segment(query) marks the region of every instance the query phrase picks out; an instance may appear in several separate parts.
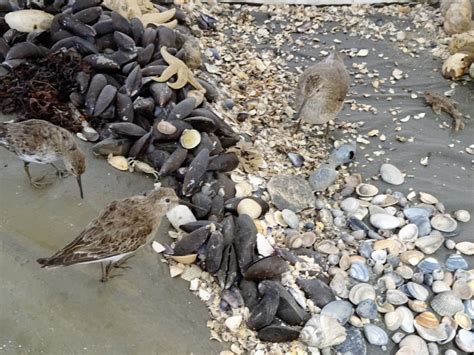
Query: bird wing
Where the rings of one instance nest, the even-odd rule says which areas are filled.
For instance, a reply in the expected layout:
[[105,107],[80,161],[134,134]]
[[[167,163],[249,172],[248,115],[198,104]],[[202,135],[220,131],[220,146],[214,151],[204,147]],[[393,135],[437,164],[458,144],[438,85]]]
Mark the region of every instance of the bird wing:
[[140,201],[143,197],[133,197],[122,200],[115,201],[108,205],[97,218],[90,223],[73,241],[51,257],[42,262],[43,266],[69,265],[79,263],[98,260],[134,251],[144,244],[145,244],[153,230],[155,220],[150,209],[141,208]]

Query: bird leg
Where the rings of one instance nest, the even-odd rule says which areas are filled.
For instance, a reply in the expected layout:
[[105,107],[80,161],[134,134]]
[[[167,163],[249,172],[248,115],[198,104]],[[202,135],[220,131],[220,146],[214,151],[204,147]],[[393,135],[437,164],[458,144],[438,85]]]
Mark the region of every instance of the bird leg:
[[45,178],[46,175],[38,179],[34,180],[32,178],[29,169],[29,162],[24,162],[24,170],[28,177],[30,183],[34,188],[41,189],[43,188],[48,184],[40,182]]
[[295,135],[298,132],[301,124],[302,119],[301,119],[300,115],[304,106],[306,102],[306,100],[305,98],[299,109],[297,113],[294,117],[294,119],[296,118],[298,120],[294,131]]
[[69,176],[69,172],[67,170],[63,170],[57,167],[54,163],[50,163],[50,165],[54,167],[57,173],[58,177],[63,178],[65,178]]
[[329,122],[326,123],[326,124],[324,136],[325,138],[325,142],[326,144],[329,143],[329,137],[330,129]]
[[112,270],[114,265],[113,262],[108,262],[105,266],[105,262],[101,262],[101,266],[102,274],[101,282],[106,282],[110,279],[119,276],[123,276],[123,274],[118,274],[112,275],[110,274]]
[[131,266],[125,265],[128,261],[129,259],[135,256],[135,254],[131,254],[131,255],[124,257],[115,263],[113,265],[114,268],[131,269]]

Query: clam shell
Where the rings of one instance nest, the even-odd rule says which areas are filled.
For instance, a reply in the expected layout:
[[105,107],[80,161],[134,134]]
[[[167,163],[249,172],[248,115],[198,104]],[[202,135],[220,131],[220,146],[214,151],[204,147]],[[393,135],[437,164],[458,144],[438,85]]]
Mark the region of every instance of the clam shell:
[[399,345],[400,349],[395,355],[427,355],[429,354],[427,345],[425,341],[420,337],[416,335],[408,335],[400,341]]
[[454,315],[454,319],[457,325],[458,325],[463,329],[470,330],[472,326],[472,321],[469,317],[468,315],[463,312],[459,312]]
[[122,171],[127,171],[129,168],[128,161],[126,160],[128,159],[123,156],[114,156],[111,154],[110,153],[107,159],[108,163],[115,168]]
[[357,305],[364,300],[369,299],[375,300],[376,295],[375,290],[370,284],[364,283],[360,283],[355,285],[350,289],[349,295],[349,299],[353,304]]
[[447,291],[441,293],[437,295],[432,299],[430,304],[434,311],[438,314],[444,316],[452,316],[458,312],[463,311],[464,306],[460,298],[454,294],[455,293],[451,291]]
[[436,252],[442,245],[444,243],[444,239],[443,235],[439,234],[433,234],[419,238],[418,239],[414,241],[415,246],[419,249],[425,254],[432,254]]
[[402,292],[398,290],[388,290],[386,294],[387,303],[388,302],[394,305],[399,305],[404,304],[408,302],[408,297]]
[[[469,285],[469,283],[464,280],[459,279],[461,280],[456,280],[452,286],[452,291],[459,297],[464,300],[466,300],[471,299],[473,295],[473,291]],[[474,285],[474,281],[469,281]]]
[[432,312],[424,312],[415,317],[415,322],[419,325],[425,328],[429,329],[433,329],[437,328],[440,324],[440,323],[436,317]]
[[456,250],[457,250],[463,254],[468,255],[474,255],[474,244],[473,242],[469,242],[465,241],[467,242],[460,242],[455,245]]
[[177,129],[174,125],[167,121],[160,121],[157,125],[156,127],[159,132],[164,134],[169,135],[174,134],[177,130]]
[[458,210],[453,213],[454,218],[459,221],[465,223],[469,222],[470,218],[470,213],[466,210]]
[[353,308],[352,304],[347,301],[341,300],[337,300],[329,303],[325,305],[322,309],[320,314],[331,317],[337,320],[341,325],[345,325],[347,323],[353,312]]
[[419,313],[424,312],[428,309],[428,305],[425,302],[417,300],[409,300],[408,303],[409,308],[413,311]]
[[420,270],[422,272],[425,274],[427,273],[431,273],[435,270],[439,269],[441,266],[438,261],[435,258],[429,257],[422,260],[422,261],[417,264],[417,266]]
[[381,328],[372,324],[368,324],[364,325],[364,334],[370,344],[375,345],[383,346],[387,344],[388,342],[388,336],[386,332]]
[[421,301],[425,301],[428,299],[429,295],[429,291],[423,286],[419,284],[412,282],[408,282],[407,284],[407,288],[410,293],[411,296],[416,299]]
[[380,174],[382,179],[386,182],[392,185],[400,185],[404,183],[404,177],[400,170],[398,168],[391,164],[383,164],[380,169]]
[[356,192],[359,196],[366,197],[370,197],[375,196],[378,192],[379,191],[377,187],[373,185],[369,184],[361,183],[363,184],[359,184],[356,188]]
[[237,206],[237,211],[239,215],[245,214],[249,215],[252,219],[255,219],[259,218],[262,213],[262,208],[259,203],[252,199],[248,198],[245,198],[241,200]]
[[376,195],[371,201],[372,204],[381,207],[385,207],[392,206],[398,203],[399,202],[398,198],[395,197],[391,195]]
[[201,135],[198,130],[192,129],[185,129],[182,134],[180,138],[180,142],[183,148],[188,149],[192,149],[198,146],[201,141]]
[[402,321],[401,320],[400,328],[404,331],[408,333],[412,333],[415,331],[413,323],[414,322],[414,318],[413,314],[410,310],[409,308],[403,306],[396,308],[395,312],[398,314]]
[[468,330],[462,329],[461,328],[455,338],[456,345],[462,350],[468,353],[473,353],[474,351],[474,332]]
[[438,214],[431,218],[431,226],[436,229],[442,232],[452,232],[456,230],[457,226],[457,222],[448,214]]
[[54,16],[44,11],[31,9],[21,10],[10,12],[5,15],[4,19],[10,28],[20,32],[27,32],[27,33],[35,31],[47,31],[51,26]]
[[241,182],[240,182],[235,185],[236,194],[235,195],[236,198],[240,198],[250,196],[252,193],[252,185],[245,181]]
[[316,250],[322,253],[331,255],[336,254],[337,254],[341,251],[334,245],[334,242],[327,240],[326,240],[317,244]]
[[424,327],[419,324],[418,323],[416,319],[415,318],[414,325],[416,330],[419,335],[424,339],[428,341],[436,342],[440,342],[446,340],[448,337],[448,333],[444,325],[439,325],[438,327],[434,328],[433,329]]
[[433,205],[439,202],[439,200],[434,196],[428,193],[422,192],[420,192],[419,195],[420,201],[427,204],[433,204]]
[[377,308],[377,306],[374,300],[368,299],[363,301],[362,301],[357,305],[356,312],[360,317],[367,319],[376,319],[378,315]]
[[408,224],[403,227],[402,227],[398,233],[398,235],[399,239],[403,242],[414,242],[418,236],[418,227],[414,224]]
[[301,341],[310,346],[318,348],[325,348],[343,343],[346,339],[346,329],[340,325],[336,319],[322,315],[314,315],[306,324],[301,332],[300,337]]
[[385,214],[378,213],[370,216],[370,223],[375,227],[379,229],[394,229],[400,226],[400,220],[396,217]]
[[349,270],[349,275],[354,279],[358,281],[367,282],[369,279],[369,271],[365,264],[362,262],[354,262]]
[[349,292],[346,285],[346,279],[343,274],[339,272],[335,274],[331,281],[329,285],[334,294],[339,297],[344,299],[348,298],[349,294]]
[[461,269],[468,269],[468,264],[467,262],[461,255],[457,254],[451,254],[447,259],[445,263],[446,269],[450,271],[455,271]]
[[313,245],[316,240],[316,234],[312,232],[306,232],[302,234],[300,238],[301,238],[302,246],[305,247],[309,247]]
[[395,311],[390,311],[392,312],[387,312],[384,316],[384,322],[388,330],[393,331],[397,330],[401,325],[403,320],[402,315]]
[[443,292],[448,291],[450,290],[449,286],[444,282],[440,280],[435,280],[431,286],[433,292],[435,293],[439,293]]
[[428,209],[419,207],[411,207],[409,208],[405,208],[403,211],[404,215],[410,220],[418,216],[428,217],[432,214],[431,213]]

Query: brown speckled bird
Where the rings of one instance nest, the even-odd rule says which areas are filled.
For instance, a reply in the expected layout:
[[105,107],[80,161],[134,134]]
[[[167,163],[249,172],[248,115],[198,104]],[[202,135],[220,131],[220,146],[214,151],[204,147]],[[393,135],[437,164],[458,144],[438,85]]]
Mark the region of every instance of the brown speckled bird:
[[336,52],[332,52],[328,57],[305,70],[299,80],[296,92],[296,107],[298,111],[296,115],[298,122],[296,128],[297,132],[302,121],[312,124],[326,124],[326,132],[325,137],[328,137],[329,130],[328,121],[336,119],[337,114],[342,110],[344,101],[349,89],[350,78],[340,55]]
[[62,128],[46,121],[42,120],[31,119],[23,122],[10,122],[0,123],[0,145],[17,155],[20,159],[24,161],[24,169],[32,186],[40,188],[45,185],[40,181],[45,177],[35,180],[33,180],[29,171],[29,163],[47,164],[51,164],[57,171],[60,176],[65,174],[53,164],[61,158],[65,165],[67,172],[75,176],[79,186],[81,198],[83,198],[83,193],[81,181],[81,176],[85,171],[85,157],[74,138],[73,134]]
[[112,202],[80,233],[78,237],[51,257],[38,259],[38,263],[45,268],[52,268],[77,264],[95,263],[100,262],[102,270],[102,282],[106,281],[111,277],[110,273],[113,267],[121,267],[124,261],[140,248],[148,243],[154,237],[162,219],[169,210],[178,205],[179,199],[171,188],[160,188],[150,192],[145,196],[135,196]]

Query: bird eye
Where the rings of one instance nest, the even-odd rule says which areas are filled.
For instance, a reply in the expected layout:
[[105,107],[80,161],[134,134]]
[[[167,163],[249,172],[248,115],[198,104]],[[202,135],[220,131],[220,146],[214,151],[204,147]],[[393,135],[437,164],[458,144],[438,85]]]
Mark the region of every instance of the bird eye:
[[170,203],[171,199],[170,201],[170,198],[166,198],[164,201],[166,202],[164,203]]

